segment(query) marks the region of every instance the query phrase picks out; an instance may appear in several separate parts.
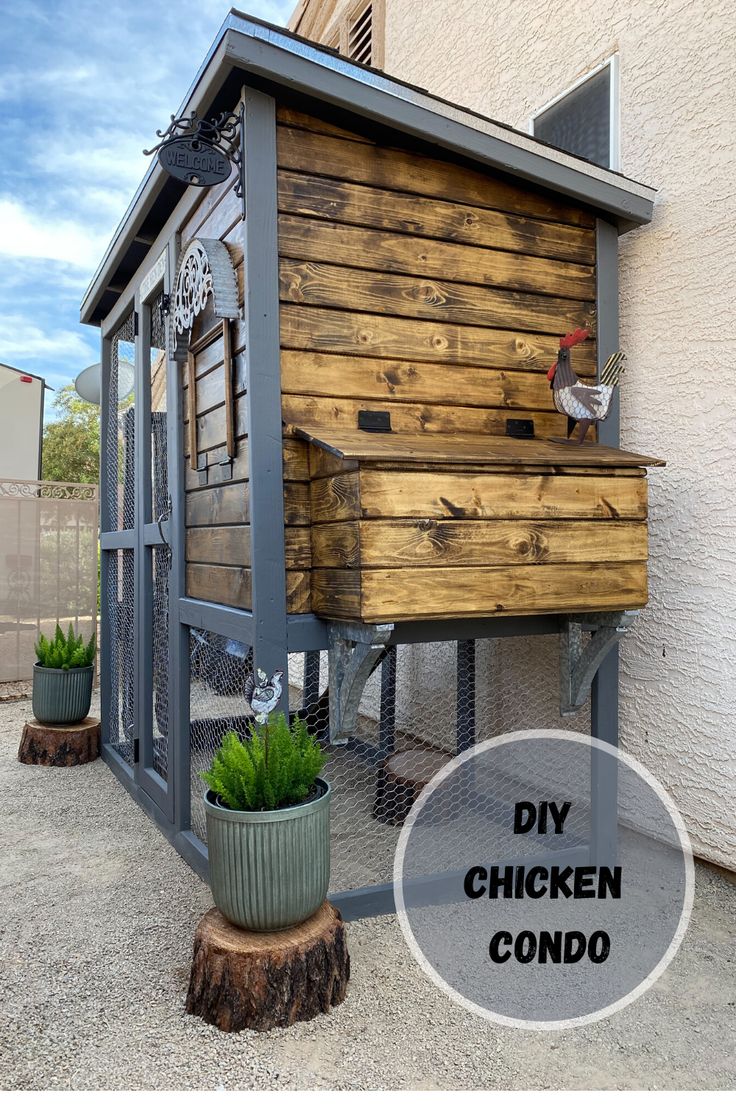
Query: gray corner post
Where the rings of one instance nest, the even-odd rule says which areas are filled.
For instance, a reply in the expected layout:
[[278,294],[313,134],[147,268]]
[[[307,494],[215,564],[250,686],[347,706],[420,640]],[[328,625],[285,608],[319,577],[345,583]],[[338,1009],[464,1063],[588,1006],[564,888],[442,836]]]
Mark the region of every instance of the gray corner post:
[[[100,548],[100,632],[98,666],[100,682],[101,716],[101,735],[103,744],[110,743],[110,725],[109,721],[112,698],[112,630],[109,611],[109,597],[113,586],[110,568],[111,554]],[[99,502],[99,535],[111,529],[109,505],[109,478],[107,458],[107,426],[110,413],[110,380],[112,356],[112,337],[103,334],[101,341],[101,392],[100,415],[100,479]]]
[[[618,231],[614,224],[602,219],[596,219],[596,242],[597,276],[596,299],[597,335],[597,372],[601,371],[610,355],[619,349]],[[601,664],[593,681],[591,703],[592,735],[614,745],[618,744],[618,645],[610,650]],[[620,410],[619,389],[615,388],[608,417],[599,426],[599,440],[601,444],[618,447],[620,443]]]
[[135,718],[134,747],[134,777],[137,784],[142,785],[146,763],[145,750],[148,743],[144,736],[150,723],[147,714],[148,704],[152,699],[152,663],[151,632],[153,599],[148,566],[151,553],[145,544],[144,533],[145,523],[149,520],[146,491],[150,485],[150,451],[148,445],[151,431],[149,382],[150,366],[144,362],[149,353],[151,332],[149,309],[144,309],[139,286],[134,299],[135,323],[134,495],[135,555],[134,559],[135,589],[134,624],[135,628],[133,677]]
[[[169,540],[171,548],[171,564],[169,578],[169,755],[170,786],[173,790],[173,819],[176,830],[181,832],[190,829],[191,795],[190,764],[190,655],[188,626],[180,622],[179,607],[186,594],[185,571],[185,496],[183,462],[184,449],[183,405],[179,363],[174,359],[171,320],[170,315],[167,324],[167,465],[171,503],[169,523]],[[164,289],[173,296],[181,239],[177,232],[168,240]]]
[[[278,260],[276,126],[275,99],[247,86],[243,91],[243,195],[246,214],[243,226],[244,271],[244,315],[247,356],[247,390],[249,482],[249,520],[250,526],[254,665],[270,675],[278,668],[288,672],[283,486],[283,454],[281,401]],[[288,715],[288,673],[279,707]]]
[[[597,286],[596,291],[597,341],[597,372],[601,371],[609,356],[619,348],[618,232],[616,226],[599,218],[596,223]],[[591,802],[593,821],[591,827],[591,861],[595,863],[613,863],[616,854],[617,796],[617,761],[606,753],[593,748],[591,754]],[[592,681],[591,698],[591,735],[614,747],[618,747],[619,671],[619,644],[613,644],[606,653]],[[620,444],[620,420],[619,389],[616,387],[607,419],[599,424],[599,443],[616,447]]]

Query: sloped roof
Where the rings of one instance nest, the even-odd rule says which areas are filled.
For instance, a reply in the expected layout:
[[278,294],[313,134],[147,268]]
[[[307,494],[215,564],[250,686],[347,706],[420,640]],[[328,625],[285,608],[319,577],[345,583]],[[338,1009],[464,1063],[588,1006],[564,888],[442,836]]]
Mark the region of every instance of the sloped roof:
[[[623,231],[651,220],[655,189],[548,145],[541,140],[344,57],[329,48],[310,41],[279,27],[232,10],[224,21],[177,115],[196,111],[200,116],[231,108],[248,76],[289,90],[436,145],[458,155],[584,203],[610,217]],[[133,275],[186,187],[167,175],[154,158],[112,240],[84,298],[80,314],[83,322],[98,323],[112,308],[120,292]]]

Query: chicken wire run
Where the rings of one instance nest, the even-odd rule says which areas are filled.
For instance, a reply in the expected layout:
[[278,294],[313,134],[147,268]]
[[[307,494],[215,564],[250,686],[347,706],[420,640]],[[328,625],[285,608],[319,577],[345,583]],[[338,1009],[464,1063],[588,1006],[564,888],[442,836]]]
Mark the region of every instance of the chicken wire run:
[[[403,796],[381,792],[382,772],[389,757],[402,752],[403,769],[410,774],[427,768],[440,765],[468,747],[511,731],[539,728],[557,728],[590,734],[590,716],[587,707],[571,718],[560,718],[556,706],[558,667],[558,638],[532,636],[490,640],[446,641],[389,646],[365,684],[355,731],[343,746],[329,744],[328,660],[326,651],[291,654],[289,665],[290,711],[304,717],[330,755],[323,775],[331,784],[331,895],[387,883],[392,879],[395,848],[408,805]],[[199,841],[207,843],[202,776],[228,727],[246,735],[251,715],[242,693],[253,664],[249,648],[212,632],[190,631],[190,750],[191,826]],[[531,667],[539,673],[531,682],[524,675]],[[496,795],[503,799],[504,782],[500,779]],[[586,824],[570,825],[585,834]],[[452,797],[461,803],[462,793]]]

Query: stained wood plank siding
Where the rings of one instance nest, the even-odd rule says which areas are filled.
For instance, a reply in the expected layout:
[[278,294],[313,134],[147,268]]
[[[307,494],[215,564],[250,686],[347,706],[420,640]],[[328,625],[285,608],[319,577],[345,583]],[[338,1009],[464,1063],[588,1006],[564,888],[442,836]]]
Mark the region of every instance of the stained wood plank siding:
[[558,521],[580,519],[620,520],[645,520],[647,515],[647,480],[607,475],[581,475],[466,473],[439,471],[375,470],[366,467],[359,472],[350,472],[313,480],[311,487],[312,522],[382,518],[537,520]]
[[605,563],[570,565],[563,571],[556,565],[538,565],[526,567],[445,568],[439,576],[435,568],[407,568],[401,571],[378,569],[359,572],[317,568],[312,574],[312,599],[314,608],[335,610],[330,616],[357,616],[368,622],[396,621],[431,618],[612,610],[641,607],[647,600],[647,562],[637,563]]
[[[231,330],[237,456],[231,466],[222,466],[226,457],[227,419],[223,341],[219,329],[195,358],[197,471],[190,465],[188,446],[185,457],[186,517],[186,588],[188,596],[249,610],[251,602],[248,451],[247,446],[247,363],[243,323],[234,321]],[[309,611],[309,571],[311,555],[309,527],[308,464],[299,442],[286,442],[284,453],[284,487],[287,526],[285,540],[287,558],[291,569],[286,577],[290,612]],[[201,202],[181,230],[184,248],[193,237],[218,238],[226,244],[235,270],[241,304],[244,280],[241,214],[241,202],[235,194],[233,181],[205,190]],[[185,431],[182,439],[189,442],[190,397],[186,370],[182,377]],[[203,317],[201,331],[210,323]]]
[[[279,269],[281,308],[281,408],[288,436],[297,426],[318,426],[334,433],[354,429],[361,409],[390,410],[394,431],[427,435],[504,435],[507,417],[533,417],[537,437],[565,435],[566,421],[556,413],[546,376],[562,333],[584,325],[595,332],[596,254],[594,216],[583,208],[508,180],[421,152],[387,146],[364,129],[349,130],[285,107],[278,112]],[[396,608],[405,577],[413,596],[425,585],[437,587],[437,573],[415,587],[406,572],[507,566],[525,570],[559,562],[571,580],[591,562],[646,561],[646,483],[623,474],[602,475],[597,468],[567,476],[542,465],[498,470],[439,470],[436,457],[427,457],[424,471],[394,465],[346,463],[314,447],[311,453],[312,584],[315,610],[330,616],[371,616]],[[385,569],[395,572],[395,590],[383,604],[364,581]],[[584,377],[596,374],[595,339],[574,350],[575,370]],[[499,575],[500,603],[526,604]],[[470,586],[469,612],[480,612],[489,602]],[[444,608],[461,612],[455,598],[447,594]]]

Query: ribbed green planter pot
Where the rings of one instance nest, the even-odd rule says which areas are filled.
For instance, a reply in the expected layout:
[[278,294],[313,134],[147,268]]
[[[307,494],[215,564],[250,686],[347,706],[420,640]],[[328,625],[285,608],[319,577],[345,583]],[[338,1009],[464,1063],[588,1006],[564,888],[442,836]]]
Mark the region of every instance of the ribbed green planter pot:
[[74,724],[86,718],[90,710],[94,671],[93,666],[65,670],[61,669],[43,667],[36,663],[33,670],[32,708],[34,715],[39,722],[47,724]]
[[331,791],[327,781],[316,779],[321,795],[309,802],[298,806],[262,812],[231,811],[218,805],[211,790],[205,796],[210,883],[216,906],[229,921],[239,927],[255,931],[277,931],[299,924],[318,909],[326,897],[330,872],[330,844],[329,815]]

